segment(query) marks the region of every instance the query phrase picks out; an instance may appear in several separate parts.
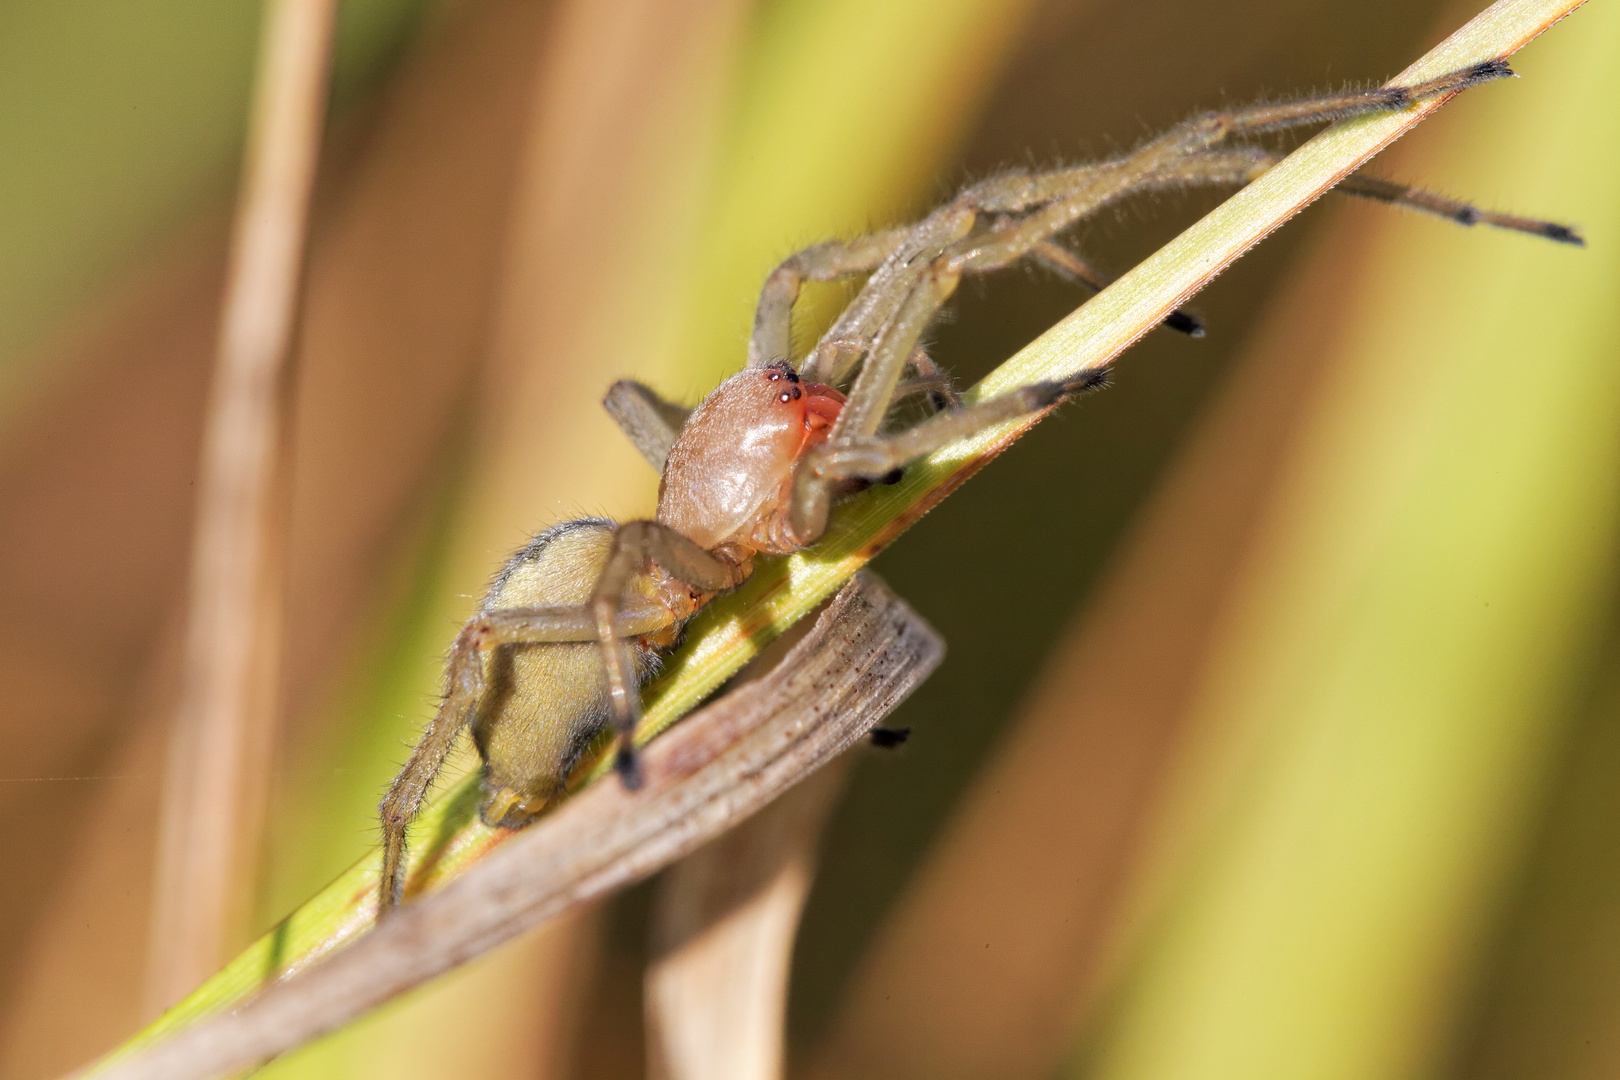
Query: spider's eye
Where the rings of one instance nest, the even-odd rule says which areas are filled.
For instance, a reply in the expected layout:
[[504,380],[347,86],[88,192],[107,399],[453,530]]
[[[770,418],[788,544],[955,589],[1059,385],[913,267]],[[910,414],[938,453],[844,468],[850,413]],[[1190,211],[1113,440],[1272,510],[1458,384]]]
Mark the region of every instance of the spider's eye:
[[779,401],[784,404],[793,401],[793,395],[789,392],[784,392],[779,395]]

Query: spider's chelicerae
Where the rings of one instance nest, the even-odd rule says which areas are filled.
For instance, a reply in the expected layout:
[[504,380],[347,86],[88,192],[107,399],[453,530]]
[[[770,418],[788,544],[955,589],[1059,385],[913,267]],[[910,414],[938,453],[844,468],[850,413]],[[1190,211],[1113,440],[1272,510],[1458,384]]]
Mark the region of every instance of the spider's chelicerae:
[[[1280,155],[1233,139],[1356,115],[1391,111],[1511,74],[1505,62],[1491,61],[1423,83],[1213,113],[1191,120],[1114,160],[1039,173],[1009,173],[971,186],[915,224],[806,249],[785,260],[764,282],[745,367],[689,411],[628,380],[614,385],[604,404],[639,450],[662,474],[656,518],[620,524],[599,517],[566,522],[547,530],[510,558],[450,651],[443,704],[381,804],[384,851],[378,907],[387,912],[402,896],[405,832],[462,726],[469,726],[484,763],[483,819],[490,825],[520,827],[555,798],[582,751],[610,721],[619,735],[616,768],[627,787],[639,785],[634,743],[642,679],[699,607],[749,578],[755,556],[792,553],[820,539],[838,494],[887,476],[907,463],[993,425],[1048,408],[1103,383],[1102,370],[1085,371],[962,407],[917,342],[965,274],[984,273],[1030,259],[1097,289],[1107,280],[1056,238],[1106,205],[1145,191],[1193,185],[1244,186],[1271,167]],[[1580,245],[1580,236],[1565,226],[1500,214],[1356,173],[1336,190],[1473,224],[1482,223]],[[789,359],[790,319],[802,282],[832,280],[866,273],[865,285],[796,370]],[[906,430],[884,433],[884,419],[898,400],[922,392],[933,405],[931,416]],[[1202,331],[1195,319],[1177,311],[1166,325],[1196,335]]]

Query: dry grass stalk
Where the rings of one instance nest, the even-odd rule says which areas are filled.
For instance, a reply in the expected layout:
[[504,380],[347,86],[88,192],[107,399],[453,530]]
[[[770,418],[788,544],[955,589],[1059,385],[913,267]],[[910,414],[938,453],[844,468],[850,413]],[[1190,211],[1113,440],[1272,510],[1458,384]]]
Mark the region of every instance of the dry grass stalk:
[[661,881],[652,920],[653,958],[645,977],[649,1074],[655,1080],[777,1080],[784,1072],[784,1030],[791,959],[800,917],[813,877],[818,839],[845,779],[844,761],[824,770],[755,817],[672,867]]
[[864,575],[841,592],[807,637],[770,674],[705,708],[648,748],[644,788],[631,794],[616,784],[596,784],[553,814],[521,833],[443,889],[414,901],[353,945],[258,995],[233,1012],[206,1020],[133,1057],[112,1061],[92,1074],[111,1080],[199,1080],[263,1061],[303,1043],[574,906],[647,876],[746,819],[855,742],[920,684],[943,657],[943,643],[923,621],[873,576]]
[[281,591],[281,546],[274,533],[286,361],[293,337],[308,211],[325,109],[335,0],[277,0],[267,12],[243,187],[238,208],[205,441],[194,545],[185,662],[165,794],[148,977],[148,1005],[155,1009],[170,1003],[210,974],[233,944],[245,903],[263,813],[270,728],[274,720]]

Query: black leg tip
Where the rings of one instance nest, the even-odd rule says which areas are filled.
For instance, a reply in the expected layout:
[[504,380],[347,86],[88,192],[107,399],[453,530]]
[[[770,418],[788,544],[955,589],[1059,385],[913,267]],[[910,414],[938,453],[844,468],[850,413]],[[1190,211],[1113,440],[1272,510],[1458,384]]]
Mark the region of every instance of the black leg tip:
[[1580,247],[1585,247],[1586,243],[1583,237],[1575,230],[1567,226],[1550,223],[1545,223],[1539,232],[1543,237],[1558,242]]
[[1069,395],[1067,383],[1053,380],[1030,384],[1021,391],[1030,408],[1035,409],[1051,407],[1060,403]]
[[1065,401],[1070,398],[1104,388],[1108,384],[1110,377],[1107,369],[1089,369],[1062,380],[1053,380],[1030,384],[1020,391],[1032,409],[1047,408]]
[[896,467],[876,479],[875,483],[881,485],[890,486],[898,483],[904,478],[904,469],[901,467]]
[[630,791],[635,791],[641,788],[644,780],[639,753],[633,747],[620,745],[615,756],[614,767],[624,788]]
[[871,744],[882,749],[893,749],[905,743],[911,734],[911,728],[889,728],[879,727],[871,730],[869,734]]
[[1096,368],[1079,373],[1063,385],[1068,394],[1077,395],[1088,393],[1106,388],[1110,382],[1111,376],[1108,368]]
[[1506,59],[1493,59],[1478,64],[1469,71],[1467,82],[1471,84],[1512,77],[1517,77]]
[[1206,332],[1205,324],[1197,317],[1187,312],[1178,309],[1173,311],[1164,319],[1163,324],[1168,328],[1194,338],[1203,338]]

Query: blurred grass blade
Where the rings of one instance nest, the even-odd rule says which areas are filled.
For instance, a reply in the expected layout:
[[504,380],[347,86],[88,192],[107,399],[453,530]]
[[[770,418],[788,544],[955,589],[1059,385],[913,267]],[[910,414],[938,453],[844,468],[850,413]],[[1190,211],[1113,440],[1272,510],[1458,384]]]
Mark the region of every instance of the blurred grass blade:
[[644,978],[649,1077],[653,1080],[779,1080],[785,1074],[785,1033],[791,963],[801,914],[813,880],[823,829],[844,787],[854,755],[846,753],[757,814],[671,866],[658,881],[650,923],[650,957]]
[[[1545,793],[1548,770],[1593,664],[1620,551],[1620,383],[1610,329],[1620,278],[1620,199],[1612,180],[1620,152],[1608,58],[1620,42],[1620,11],[1596,4],[1521,58],[1515,92],[1478,97],[1427,149],[1403,158],[1402,171],[1445,189],[1490,188],[1510,203],[1580,222],[1594,241],[1586,252],[1473,236],[1345,215],[1308,268],[1342,333],[1327,346],[1327,373],[1261,521],[1187,724],[1201,735],[1184,757],[1136,899],[1118,919],[1128,963],[1101,1023],[1077,1051],[1070,1075],[1114,1078],[1299,1076],[1361,1078],[1430,1074],[1444,1063],[1489,924],[1498,912]],[[1359,252],[1346,273],[1339,250]]]
[[327,105],[335,0],[273,0],[266,9],[249,144],[239,199],[202,459],[183,667],[163,803],[147,986],[148,1006],[154,1014],[198,986],[246,936],[247,914],[260,852],[279,700],[285,536],[280,494],[285,478],[287,375],[299,298],[309,210]]

